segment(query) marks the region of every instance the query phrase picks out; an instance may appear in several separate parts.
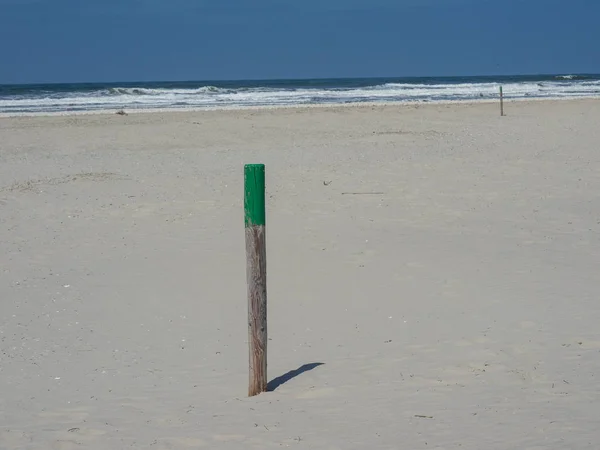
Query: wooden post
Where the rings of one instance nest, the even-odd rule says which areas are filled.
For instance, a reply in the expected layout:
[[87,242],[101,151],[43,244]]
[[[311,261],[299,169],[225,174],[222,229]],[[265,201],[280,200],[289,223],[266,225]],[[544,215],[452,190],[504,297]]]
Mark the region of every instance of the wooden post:
[[244,167],[244,190],[246,261],[248,305],[249,361],[249,385],[248,396],[255,396],[267,390],[267,296],[266,276],[265,195],[265,166],[261,164],[249,164]]
[[501,116],[504,116],[503,99],[503,89],[501,85],[499,89],[500,95],[500,106]]

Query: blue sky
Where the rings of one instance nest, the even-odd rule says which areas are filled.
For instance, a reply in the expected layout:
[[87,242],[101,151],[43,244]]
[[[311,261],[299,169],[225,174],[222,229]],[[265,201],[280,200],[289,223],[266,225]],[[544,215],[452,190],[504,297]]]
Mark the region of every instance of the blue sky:
[[235,0],[0,0],[0,83],[240,79],[334,77],[474,75],[561,73],[600,73],[600,0]]

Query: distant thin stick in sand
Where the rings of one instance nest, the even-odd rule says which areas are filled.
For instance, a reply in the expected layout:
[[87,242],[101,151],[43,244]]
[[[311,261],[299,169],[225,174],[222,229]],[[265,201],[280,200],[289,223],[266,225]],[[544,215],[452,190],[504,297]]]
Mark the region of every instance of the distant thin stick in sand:
[[267,297],[266,274],[265,203],[265,166],[261,164],[247,164],[244,170],[244,187],[245,231],[247,274],[248,307],[249,357],[249,396],[254,396],[267,391]]
[[504,116],[503,98],[503,88],[501,85],[499,89],[500,97],[500,106],[501,116]]

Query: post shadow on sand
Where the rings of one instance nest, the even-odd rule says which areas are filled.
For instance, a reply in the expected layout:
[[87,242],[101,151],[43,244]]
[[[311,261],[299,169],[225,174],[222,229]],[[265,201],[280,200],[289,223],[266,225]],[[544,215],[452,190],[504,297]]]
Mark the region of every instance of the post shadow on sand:
[[312,370],[324,364],[325,363],[312,363],[303,365],[297,369],[290,371],[285,374],[278,377],[270,381],[267,386],[267,391],[270,392],[275,391],[278,387],[287,382],[295,378],[304,373]]

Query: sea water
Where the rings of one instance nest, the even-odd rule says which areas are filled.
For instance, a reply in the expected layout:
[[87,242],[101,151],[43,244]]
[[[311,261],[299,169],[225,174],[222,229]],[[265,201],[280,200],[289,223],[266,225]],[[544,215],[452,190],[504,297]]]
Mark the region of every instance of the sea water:
[[488,100],[498,97],[499,86],[503,86],[504,95],[507,99],[566,98],[600,97],[600,75],[565,75],[476,77],[448,77],[340,79],[270,80],[234,81],[143,82],[15,85],[0,85],[0,113],[9,114],[100,111],[104,110],[201,109],[258,106],[279,106],[373,102],[423,102]]

